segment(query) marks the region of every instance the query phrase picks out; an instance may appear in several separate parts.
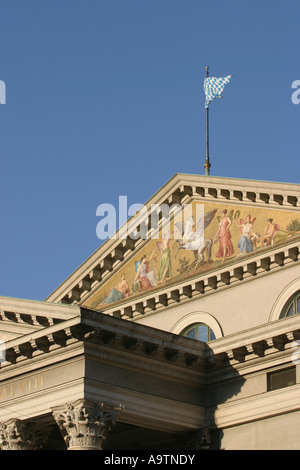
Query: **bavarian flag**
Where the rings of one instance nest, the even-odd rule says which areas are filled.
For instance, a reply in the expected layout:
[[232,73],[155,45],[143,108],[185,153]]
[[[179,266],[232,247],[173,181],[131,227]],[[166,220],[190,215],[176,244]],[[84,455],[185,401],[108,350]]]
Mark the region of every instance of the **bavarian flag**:
[[204,83],[204,88],[206,99],[205,104],[205,108],[208,108],[210,103],[216,98],[222,98],[222,93],[226,84],[228,84],[232,76],[230,75],[228,76],[219,78],[213,77],[209,77],[205,78]]

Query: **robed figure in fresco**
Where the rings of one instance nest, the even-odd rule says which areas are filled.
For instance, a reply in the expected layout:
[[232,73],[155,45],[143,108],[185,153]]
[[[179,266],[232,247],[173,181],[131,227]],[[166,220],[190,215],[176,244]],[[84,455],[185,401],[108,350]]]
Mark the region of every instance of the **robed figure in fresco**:
[[219,243],[219,248],[217,253],[215,257],[220,258],[224,261],[228,258],[232,256],[234,252],[234,248],[231,239],[230,227],[232,223],[231,217],[227,214],[227,210],[225,209],[221,212],[221,216],[219,220],[219,229],[215,236],[215,243],[218,239]]
[[171,254],[169,244],[169,238],[165,238],[157,242],[157,246],[162,255],[161,258],[160,264],[158,270],[158,281],[162,283],[164,283],[166,279],[172,277],[172,271]]
[[125,277],[125,274],[122,274],[121,279],[121,280],[117,286],[111,290],[111,291],[107,298],[100,303],[102,304],[108,304],[122,300],[130,295],[130,290],[129,285]]
[[242,219],[239,221],[235,218],[237,224],[242,234],[238,242],[238,246],[240,250],[240,254],[243,255],[241,254],[249,253],[253,251],[252,240],[257,239],[258,241],[258,237],[253,231],[253,226],[256,220],[256,218],[251,219],[251,215],[247,215],[246,220]]
[[154,270],[150,270],[149,265],[153,256],[154,252],[154,250],[151,254],[149,261],[147,259],[146,255],[142,256],[141,260],[135,263],[136,269],[136,275],[134,283],[139,285],[139,289],[140,291],[144,291],[150,289],[156,285],[156,278]]

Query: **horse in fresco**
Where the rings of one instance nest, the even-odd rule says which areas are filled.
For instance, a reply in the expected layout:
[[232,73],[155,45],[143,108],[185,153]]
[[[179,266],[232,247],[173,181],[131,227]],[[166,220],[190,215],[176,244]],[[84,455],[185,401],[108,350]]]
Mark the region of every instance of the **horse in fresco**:
[[184,229],[184,232],[182,232],[182,226],[181,222],[174,223],[182,235],[182,239],[177,239],[173,246],[178,242],[179,246],[175,254],[175,258],[180,250],[188,250],[193,252],[195,259],[195,265],[194,270],[205,260],[204,254],[206,253],[207,257],[207,262],[211,262],[211,256],[213,241],[209,238],[205,238],[204,233],[205,228],[210,224],[214,217],[217,211],[217,209],[209,212],[202,217],[198,219],[197,223],[195,223],[194,218],[190,217],[186,222]]

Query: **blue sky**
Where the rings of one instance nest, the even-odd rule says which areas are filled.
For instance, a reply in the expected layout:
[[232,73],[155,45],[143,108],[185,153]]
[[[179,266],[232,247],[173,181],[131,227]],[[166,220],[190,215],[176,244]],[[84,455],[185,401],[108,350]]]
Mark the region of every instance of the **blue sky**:
[[300,79],[300,64],[298,56],[300,1],[248,0],[208,1],[196,0],[0,0],[0,79],[6,83],[6,104],[0,106],[1,142],[1,194],[0,295],[43,300],[103,243],[96,237],[96,207],[104,202],[117,205],[119,195],[127,195],[129,204],[145,202],[176,173],[204,174],[205,153],[205,118],[203,82],[208,64],[211,76],[234,75],[223,94],[224,99],[213,102],[210,108],[210,140],[211,174],[217,176],[299,183],[300,105],[291,104],[292,82]]

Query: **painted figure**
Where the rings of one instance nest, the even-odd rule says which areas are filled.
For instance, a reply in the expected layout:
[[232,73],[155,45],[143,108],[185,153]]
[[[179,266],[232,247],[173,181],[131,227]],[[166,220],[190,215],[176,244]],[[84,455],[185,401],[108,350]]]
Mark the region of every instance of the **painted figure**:
[[242,234],[238,242],[238,246],[240,250],[240,255],[247,253],[249,253],[253,251],[252,241],[255,239],[258,239],[258,236],[254,233],[252,229],[254,224],[257,218],[251,219],[251,215],[247,215],[246,220],[242,219],[238,222],[237,218],[235,218],[237,225],[239,228]]
[[215,244],[218,239],[219,241],[219,248],[217,254],[216,252],[216,257],[221,258],[223,262],[228,258],[232,256],[234,252],[234,248],[231,239],[230,227],[232,223],[231,217],[228,216],[226,209],[221,212],[221,216],[219,224],[219,229],[215,236]]
[[125,274],[122,274],[120,283],[114,288],[111,291],[107,298],[100,303],[103,304],[108,304],[122,300],[130,295],[130,290],[129,285],[125,277]]
[[273,245],[276,234],[280,228],[278,224],[274,224],[272,218],[268,218],[267,221],[267,225],[265,229],[265,231],[262,242],[262,246],[266,247],[267,246]]
[[139,283],[139,289],[140,291],[144,291],[150,289],[156,285],[156,278],[154,270],[149,271],[149,264],[152,259],[154,252],[154,250],[151,254],[149,261],[147,260],[146,255],[143,255],[140,261],[135,263],[137,273],[135,279],[135,284]]
[[169,244],[169,238],[165,238],[158,242],[157,241],[157,246],[162,255],[160,263],[158,270],[158,281],[161,283],[165,283],[166,278],[172,277],[172,271],[171,254]]

